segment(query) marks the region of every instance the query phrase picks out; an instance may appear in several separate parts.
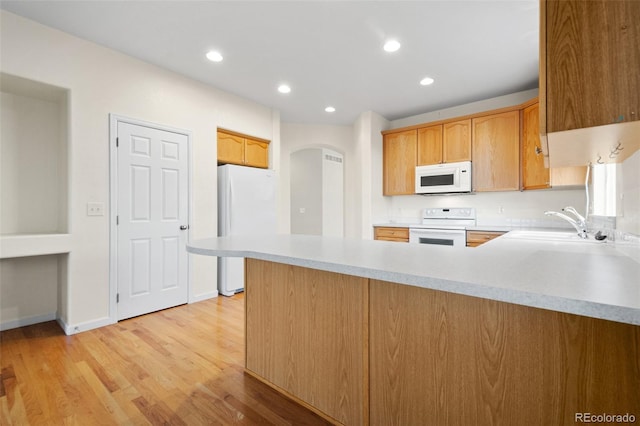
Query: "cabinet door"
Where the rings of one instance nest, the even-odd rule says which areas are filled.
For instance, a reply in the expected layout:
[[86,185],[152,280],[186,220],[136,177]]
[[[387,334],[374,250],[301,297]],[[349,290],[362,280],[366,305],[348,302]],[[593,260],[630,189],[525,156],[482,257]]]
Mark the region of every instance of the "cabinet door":
[[522,175],[523,189],[540,189],[549,187],[549,168],[544,167],[544,159],[539,134],[539,104],[536,103],[525,108],[522,116],[523,120],[522,147]]
[[437,125],[418,129],[417,156],[417,165],[429,165],[442,163],[443,159],[443,141],[443,125]]
[[245,143],[244,138],[218,131],[217,136],[217,147],[218,163],[227,163],[243,165],[244,163],[244,151]]
[[640,66],[640,1],[634,0],[613,1],[607,0],[566,0],[562,1],[544,1],[541,5],[541,71],[540,76],[541,102],[546,101],[546,132],[553,132],[590,127],[625,121],[634,121],[640,119],[640,80],[638,73]]
[[245,141],[245,165],[255,167],[268,168],[268,153],[269,143],[262,141],[246,138]]
[[443,129],[443,162],[447,163],[471,160],[471,119],[463,120],[444,124]]
[[519,190],[519,110],[502,113],[473,119],[472,129],[473,145],[473,186],[475,191],[498,191]]
[[397,133],[385,134],[383,142],[383,195],[406,195],[415,193],[415,169],[417,162],[417,130],[409,130]]

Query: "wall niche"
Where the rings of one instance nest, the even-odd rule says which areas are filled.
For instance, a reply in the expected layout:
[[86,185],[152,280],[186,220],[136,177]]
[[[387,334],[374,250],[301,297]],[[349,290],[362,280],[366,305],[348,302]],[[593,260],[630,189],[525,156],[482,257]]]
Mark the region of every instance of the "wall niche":
[[66,268],[70,246],[69,223],[69,90],[5,73],[0,73],[0,194],[0,287],[1,302],[0,329],[7,329],[63,317],[65,304],[63,296],[66,292]]

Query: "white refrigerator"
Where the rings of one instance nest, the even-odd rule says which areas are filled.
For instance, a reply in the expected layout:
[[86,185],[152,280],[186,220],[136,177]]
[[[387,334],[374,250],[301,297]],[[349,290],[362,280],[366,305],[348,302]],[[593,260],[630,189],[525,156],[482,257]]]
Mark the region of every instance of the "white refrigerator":
[[[218,166],[218,236],[244,235],[257,236],[276,233],[276,174],[271,170],[232,165]],[[218,257],[218,287],[219,293],[228,296],[244,290],[244,258]]]

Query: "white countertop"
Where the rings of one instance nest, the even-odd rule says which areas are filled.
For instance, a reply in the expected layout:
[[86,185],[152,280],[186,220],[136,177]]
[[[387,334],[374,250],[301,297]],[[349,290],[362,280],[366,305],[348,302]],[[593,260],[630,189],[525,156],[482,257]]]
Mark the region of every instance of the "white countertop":
[[273,235],[269,236],[240,236],[205,239],[188,243],[187,250],[192,253],[215,256],[246,257],[376,279],[563,312],[632,324],[640,325],[640,250],[638,246],[620,246],[610,243],[583,243],[519,240],[501,237],[476,248],[436,246],[391,242],[296,235]]

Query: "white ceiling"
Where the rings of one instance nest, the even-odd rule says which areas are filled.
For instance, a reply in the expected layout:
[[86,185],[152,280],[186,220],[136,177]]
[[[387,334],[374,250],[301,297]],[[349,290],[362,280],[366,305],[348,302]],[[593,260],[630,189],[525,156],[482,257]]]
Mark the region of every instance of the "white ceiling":
[[[279,110],[283,123],[352,124],[361,112],[374,111],[391,120],[533,88],[538,86],[538,0],[466,1],[456,0],[400,1],[30,1],[1,1],[3,9],[130,55]],[[383,51],[382,46],[387,37],[401,41],[402,49],[392,54]],[[205,52],[215,48],[224,55],[224,62],[213,63],[205,59]],[[293,89],[288,95],[279,94],[275,88],[284,81]],[[425,75],[436,79],[432,86],[420,86],[419,82]],[[329,115],[323,108],[333,105],[337,111]]]

